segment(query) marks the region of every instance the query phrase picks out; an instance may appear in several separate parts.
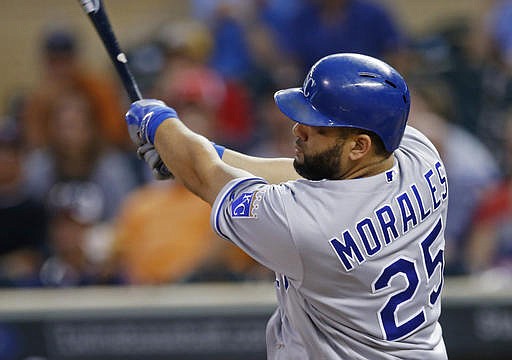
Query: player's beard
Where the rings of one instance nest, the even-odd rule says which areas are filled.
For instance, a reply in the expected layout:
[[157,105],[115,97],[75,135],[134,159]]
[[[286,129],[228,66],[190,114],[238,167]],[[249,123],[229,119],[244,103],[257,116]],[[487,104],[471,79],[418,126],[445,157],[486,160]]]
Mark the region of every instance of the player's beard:
[[307,179],[312,180],[318,180],[327,179],[332,180],[340,178],[340,164],[342,151],[343,141],[338,141],[334,146],[318,154],[310,155],[304,154],[302,162],[298,162],[297,158],[294,159],[293,165],[298,174]]

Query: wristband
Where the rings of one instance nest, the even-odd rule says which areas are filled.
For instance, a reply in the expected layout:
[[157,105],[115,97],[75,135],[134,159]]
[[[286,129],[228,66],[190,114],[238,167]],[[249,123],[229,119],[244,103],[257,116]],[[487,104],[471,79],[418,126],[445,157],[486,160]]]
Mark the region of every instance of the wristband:
[[177,112],[173,109],[168,107],[157,107],[152,111],[153,115],[151,116],[146,115],[145,119],[142,121],[146,123],[141,125],[141,130],[144,135],[145,132],[145,136],[148,142],[154,145],[154,139],[157,129],[163,121],[169,118],[178,118]]
[[217,152],[217,153],[221,159],[222,159],[224,152],[226,149],[225,147],[214,143],[215,142],[210,141],[211,143],[214,147]]

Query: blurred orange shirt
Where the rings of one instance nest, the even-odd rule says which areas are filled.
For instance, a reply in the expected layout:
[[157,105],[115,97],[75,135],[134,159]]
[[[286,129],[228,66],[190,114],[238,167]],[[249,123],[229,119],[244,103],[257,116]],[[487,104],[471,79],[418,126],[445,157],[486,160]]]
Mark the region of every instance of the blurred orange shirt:
[[48,134],[49,118],[52,114],[53,108],[59,97],[72,92],[83,94],[90,103],[91,109],[102,137],[110,144],[123,147],[128,144],[129,137],[124,125],[124,112],[122,108],[121,95],[116,83],[109,78],[91,73],[78,67],[67,81],[55,82],[49,80],[43,81],[35,91],[28,96],[23,116],[23,124],[26,140],[31,148],[48,146]]
[[116,226],[115,250],[122,267],[131,283],[156,283],[177,281],[191,272],[207,257],[212,248],[212,240],[214,236],[209,224],[210,206],[180,185],[170,184],[152,184],[138,189],[129,196],[123,205]]
[[139,188],[128,197],[122,207],[115,229],[115,238],[114,253],[131,284],[153,284],[174,282],[182,280],[205,264],[214,263],[218,266],[224,266],[234,271],[242,271],[256,264],[251,258],[234,245],[216,236],[210,226],[210,205],[188,191],[184,186],[173,183],[155,183]]

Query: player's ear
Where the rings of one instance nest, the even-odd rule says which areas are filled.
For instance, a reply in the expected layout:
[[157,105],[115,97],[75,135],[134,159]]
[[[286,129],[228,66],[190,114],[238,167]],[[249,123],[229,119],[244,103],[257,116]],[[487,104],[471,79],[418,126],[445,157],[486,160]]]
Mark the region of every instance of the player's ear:
[[351,146],[349,154],[349,158],[354,161],[358,160],[364,157],[372,151],[372,141],[370,135],[364,134],[355,134],[350,141]]

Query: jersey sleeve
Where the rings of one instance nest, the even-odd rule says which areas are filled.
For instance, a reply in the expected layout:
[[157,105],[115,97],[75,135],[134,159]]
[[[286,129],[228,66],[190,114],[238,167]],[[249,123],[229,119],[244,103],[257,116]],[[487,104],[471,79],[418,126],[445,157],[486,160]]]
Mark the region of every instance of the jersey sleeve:
[[288,187],[281,185],[270,185],[264,180],[260,178],[239,178],[231,181],[222,189],[213,205],[211,216],[212,227],[220,236],[232,242],[261,264],[274,271],[288,276],[290,279],[299,281],[302,276],[302,267],[299,254],[292,237],[284,204],[283,197],[292,196],[291,191]]
[[407,125],[405,129],[404,134],[400,146],[403,147],[412,147],[416,148],[420,147],[427,150],[435,156],[440,157],[438,151],[430,140],[421,132],[417,129]]

